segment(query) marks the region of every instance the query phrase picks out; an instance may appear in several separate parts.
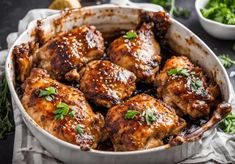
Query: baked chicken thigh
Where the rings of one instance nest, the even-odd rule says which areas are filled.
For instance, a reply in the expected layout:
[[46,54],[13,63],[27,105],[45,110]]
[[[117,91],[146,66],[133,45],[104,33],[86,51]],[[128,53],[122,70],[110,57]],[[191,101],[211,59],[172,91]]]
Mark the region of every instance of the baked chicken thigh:
[[216,105],[216,101],[219,95],[220,91],[218,85],[213,82],[208,81],[208,79],[200,67],[196,66],[190,62],[188,58],[184,56],[174,56],[166,61],[165,65],[156,79],[157,90],[159,97],[163,99],[164,102],[175,108],[177,113],[181,116],[184,115],[188,115],[192,118],[196,118],[205,117],[209,115],[211,106]]
[[186,122],[175,114],[166,104],[148,95],[144,94],[140,94],[133,97],[121,104],[115,106],[109,109],[105,119],[105,126],[108,133],[114,146],[115,151],[129,151],[152,148],[163,145],[162,139],[170,135],[175,135],[179,134],[182,129],[186,126]]
[[45,70],[34,68],[24,84],[24,92],[22,100],[22,103],[27,112],[35,121],[38,125],[53,135],[63,140],[71,143],[76,144],[82,147],[87,147],[96,148],[97,144],[102,138],[104,124],[104,120],[102,115],[98,113],[96,115],[92,110],[92,109],[86,101],[84,96],[82,92],[75,88],[61,84],[55,80],[51,79]]
[[85,25],[74,29],[68,33],[62,35],[54,38],[47,42],[39,51],[38,55],[39,63],[39,67],[46,69],[54,78],[64,78],[64,75],[73,69],[79,69],[91,60],[98,59],[103,55],[104,51],[104,41],[100,32],[96,30],[94,26]]
[[98,105],[103,106],[108,108],[114,105],[119,103],[124,99],[130,97],[133,92],[134,92],[136,87],[135,85],[136,77],[133,73],[106,60],[96,60],[98,61],[93,61],[88,64],[85,68],[81,70],[80,75],[81,76],[80,83],[80,90],[85,94],[86,98],[92,101]]
[[[60,80],[65,78],[66,73],[71,74],[70,71],[75,72],[78,70],[91,60],[98,59],[103,55],[104,51],[104,41],[100,32],[96,30],[95,26],[86,25],[82,25],[84,26],[77,27],[73,29],[69,32],[58,35],[48,41],[33,54],[25,50],[30,48],[18,47],[15,48],[15,55],[17,59],[18,66],[20,69],[20,73],[22,77],[21,80],[23,82],[29,73],[31,68],[30,66],[33,61],[35,67],[43,68],[47,70],[51,77],[55,79]],[[17,55],[23,53],[17,53],[23,50],[25,51],[24,55]]]
[[111,61],[118,65],[127,69],[133,72],[137,76],[137,80],[140,81],[148,83],[154,82],[153,81],[156,73],[159,69],[159,64],[161,60],[160,51],[160,47],[158,43],[155,39],[154,34],[152,30],[152,25],[148,24],[143,24],[141,28],[136,32],[132,30],[132,31],[127,32],[126,35],[122,36],[111,43],[109,48],[108,51],[107,51]]

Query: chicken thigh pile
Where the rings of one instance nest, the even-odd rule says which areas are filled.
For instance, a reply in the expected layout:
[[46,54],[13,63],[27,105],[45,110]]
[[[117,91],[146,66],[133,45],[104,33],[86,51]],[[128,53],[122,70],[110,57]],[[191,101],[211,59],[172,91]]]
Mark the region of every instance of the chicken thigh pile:
[[[188,125],[187,121],[209,117],[218,103],[220,92],[218,85],[208,78],[201,68],[191,63],[189,58],[182,55],[173,56],[165,62],[162,59],[160,43],[162,43],[156,33],[161,33],[167,29],[157,31],[156,27],[165,23],[161,22],[157,26],[152,22],[148,21],[140,24],[139,28],[122,33],[108,44],[103,44],[107,41],[93,25],[86,25],[77,27],[66,33],[61,33],[50,39],[40,47],[37,43],[23,44],[15,47],[13,52],[15,57],[18,80],[22,85],[23,96],[21,100],[25,109],[38,125],[59,139],[78,145],[82,148],[87,147],[95,149],[103,142],[112,142],[113,151],[131,151],[151,148],[170,143],[171,139],[175,138],[183,134]],[[166,17],[160,21],[170,20],[165,14],[158,14]],[[150,93],[144,91],[151,89]]]

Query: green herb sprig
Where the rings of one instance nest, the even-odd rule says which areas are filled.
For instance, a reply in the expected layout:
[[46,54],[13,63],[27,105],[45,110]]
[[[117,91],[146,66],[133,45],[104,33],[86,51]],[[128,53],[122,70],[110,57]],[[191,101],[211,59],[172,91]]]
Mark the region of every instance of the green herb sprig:
[[136,38],[138,36],[136,32],[132,31],[130,31],[126,32],[126,33],[123,37],[130,40]]
[[219,56],[219,58],[221,62],[225,68],[229,68],[233,65],[235,64],[235,60],[232,60],[229,56],[228,54],[223,54]]
[[189,77],[188,80],[187,84],[189,87],[193,92],[197,92],[199,89],[203,89],[202,86],[203,88],[203,83],[199,78],[195,77],[195,72],[188,73],[190,72],[186,69],[182,68],[174,68],[176,69],[172,69],[168,70],[167,74],[170,76],[174,75],[178,75],[186,77]]
[[7,82],[5,75],[2,79],[0,89],[0,139],[4,138],[6,133],[11,131],[13,127],[12,123],[11,122],[9,117],[12,112],[11,98]]
[[226,133],[231,134],[235,134],[235,114],[230,113],[220,124],[220,128]]
[[133,110],[128,110],[126,114],[125,115],[125,119],[135,119],[133,118],[140,114],[140,112]]
[[143,114],[144,117],[147,124],[147,125],[151,125],[152,123],[156,121],[157,118],[152,110],[148,109],[144,112],[143,112],[142,116]]
[[168,72],[167,72],[169,76],[175,75],[179,75],[186,76],[186,77],[190,75],[187,69],[181,68],[177,68],[173,69],[168,70]]
[[57,104],[56,109],[54,113],[55,115],[55,119],[58,120],[62,120],[65,118],[63,117],[67,115],[69,111],[69,107],[66,103],[60,102],[61,103]]
[[191,13],[189,10],[181,7],[175,7],[173,11],[173,15],[177,17],[189,18]]
[[84,129],[82,125],[80,124],[79,123],[76,127],[76,132],[81,135],[84,133]]
[[180,7],[177,7],[175,4],[175,0],[151,0],[152,3],[157,4],[161,6],[166,10],[169,12],[170,16],[174,16],[178,17],[189,18],[191,13],[188,9]]
[[44,89],[40,89],[39,92],[39,97],[46,97],[44,98],[48,101],[52,101],[54,97],[55,94],[57,94],[57,92],[56,88],[52,87],[48,87]]
[[69,113],[70,117],[75,117],[76,111],[77,110],[71,110]]
[[190,88],[193,92],[197,92],[201,87],[202,89],[203,84],[201,80],[200,79],[195,77],[196,76],[192,76],[189,81],[190,81],[190,85],[189,83]]

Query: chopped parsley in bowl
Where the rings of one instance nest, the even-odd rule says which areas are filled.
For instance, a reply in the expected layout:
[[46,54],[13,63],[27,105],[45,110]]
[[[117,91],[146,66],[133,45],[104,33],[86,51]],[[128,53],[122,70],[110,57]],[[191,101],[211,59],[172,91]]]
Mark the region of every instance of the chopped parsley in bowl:
[[206,8],[201,9],[201,12],[204,17],[208,19],[215,20],[213,21],[219,22],[225,24],[231,25],[235,25],[235,0],[209,0],[209,1],[205,7]]

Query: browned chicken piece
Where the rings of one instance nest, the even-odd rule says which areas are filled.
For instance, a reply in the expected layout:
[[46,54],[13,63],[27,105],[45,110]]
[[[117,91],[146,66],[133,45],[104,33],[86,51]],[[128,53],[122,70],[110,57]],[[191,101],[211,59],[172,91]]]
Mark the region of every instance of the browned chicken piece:
[[24,92],[22,100],[22,103],[28,114],[35,120],[37,124],[48,132],[60,139],[81,146],[81,148],[85,147],[96,148],[98,143],[102,138],[103,133],[102,133],[104,125],[104,119],[102,115],[98,113],[96,115],[92,110],[92,109],[87,102],[82,92],[75,88],[61,84],[55,80],[51,79],[45,70],[34,68],[29,76],[26,80],[24,84]]
[[184,56],[174,56],[166,61],[165,65],[156,79],[156,84],[158,88],[157,91],[159,97],[163,99],[164,102],[175,108],[177,113],[181,116],[184,115],[188,115],[192,118],[196,118],[205,117],[209,115],[211,106],[216,105],[216,101],[219,96],[220,91],[218,85],[213,82],[208,80],[207,76],[205,75],[200,67],[196,66],[190,62],[188,58]]
[[30,74],[30,72],[34,64],[36,57],[36,52],[38,49],[39,45],[36,43],[26,43],[28,44],[23,43],[23,44],[14,47],[13,54],[16,60],[16,74],[19,76],[16,76],[17,80],[24,82],[24,81]]
[[96,60],[98,61],[93,61],[88,64],[85,68],[81,70],[80,88],[83,93],[85,94],[86,98],[94,102],[95,104],[109,108],[110,107],[121,102],[124,99],[130,97],[133,92],[134,92],[136,87],[135,85],[136,77],[133,73],[106,60]]
[[153,81],[156,73],[159,69],[159,64],[161,60],[160,51],[160,47],[158,43],[155,39],[154,37],[154,33],[152,31],[152,26],[149,24],[143,24],[141,28],[136,32],[134,31],[130,31],[125,35],[113,41],[110,45],[108,52],[111,61],[118,65],[127,69],[133,72],[137,76],[137,80],[140,81],[148,83],[154,82]]
[[[101,58],[104,52],[104,41],[100,32],[93,26],[87,25],[75,28],[68,33],[63,34],[55,37],[50,40],[40,48],[37,57],[39,61],[38,67],[46,69],[53,78],[60,79],[64,79],[65,74],[74,69],[78,69],[78,70],[82,67],[87,63],[92,60]],[[68,79],[71,80],[73,79]]]
[[180,133],[182,129],[186,126],[186,122],[181,118],[176,115],[166,104],[161,101],[154,98],[146,94],[141,94],[133,97],[121,104],[115,106],[109,109],[105,119],[105,127],[109,135],[114,146],[115,151],[131,151],[151,148],[156,147],[163,145],[163,138],[164,138],[170,135],[176,135]]

